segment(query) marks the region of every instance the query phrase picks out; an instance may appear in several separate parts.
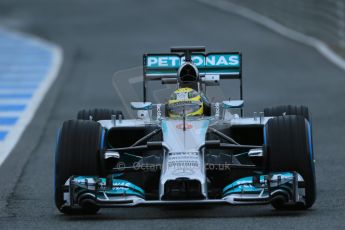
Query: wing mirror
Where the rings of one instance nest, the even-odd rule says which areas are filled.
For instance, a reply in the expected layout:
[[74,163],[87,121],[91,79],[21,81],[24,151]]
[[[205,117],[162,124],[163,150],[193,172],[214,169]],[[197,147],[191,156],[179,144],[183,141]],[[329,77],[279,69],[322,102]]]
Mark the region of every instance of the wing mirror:
[[152,108],[152,102],[131,102],[131,108],[134,110],[151,110]]
[[244,104],[244,101],[242,100],[231,100],[229,101],[223,101],[222,104],[224,109],[240,108],[242,108]]

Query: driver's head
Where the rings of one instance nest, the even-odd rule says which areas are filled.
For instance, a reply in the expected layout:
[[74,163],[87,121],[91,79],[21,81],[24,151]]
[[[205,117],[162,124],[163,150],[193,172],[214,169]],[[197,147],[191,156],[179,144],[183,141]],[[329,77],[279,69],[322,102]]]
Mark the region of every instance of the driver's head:
[[170,117],[177,117],[182,116],[184,112],[186,116],[199,116],[203,115],[204,109],[204,107],[201,96],[198,92],[190,88],[184,87],[186,88],[180,88],[173,92],[168,102],[168,112]]

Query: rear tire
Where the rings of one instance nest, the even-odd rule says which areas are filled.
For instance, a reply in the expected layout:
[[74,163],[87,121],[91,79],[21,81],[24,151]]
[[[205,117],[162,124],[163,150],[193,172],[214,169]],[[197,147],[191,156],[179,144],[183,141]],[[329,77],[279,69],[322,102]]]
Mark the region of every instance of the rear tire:
[[60,212],[67,214],[95,214],[100,208],[96,206],[86,207],[88,208],[73,209],[67,206],[64,207],[64,203],[63,194],[65,190],[64,185],[68,178],[73,175],[81,175],[86,176],[91,175],[96,176],[100,174],[100,151],[103,147],[102,134],[102,128],[99,123],[92,121],[69,120],[63,123],[63,125],[59,133],[55,156],[55,203]]
[[269,108],[265,108],[264,111],[264,115],[267,117],[273,117],[287,115],[296,115],[301,116],[305,118],[310,122],[311,122],[311,115],[310,115],[308,107],[304,106],[283,105],[282,105],[281,106],[277,106]]
[[265,136],[268,153],[268,172],[291,172],[296,171],[303,177],[305,190],[305,205],[301,205],[287,206],[283,203],[271,204],[277,209],[285,209],[289,208],[298,209],[306,209],[311,207],[315,201],[316,197],[315,169],[312,142],[310,123],[302,116],[289,115],[285,116],[281,116],[270,119],[265,127]]
[[120,115],[124,118],[123,114],[121,111],[109,109],[92,109],[90,110],[82,110],[78,112],[77,117],[78,120],[90,120],[90,116],[91,117],[93,121],[106,120],[110,120],[112,115],[116,115],[116,117],[118,120]]

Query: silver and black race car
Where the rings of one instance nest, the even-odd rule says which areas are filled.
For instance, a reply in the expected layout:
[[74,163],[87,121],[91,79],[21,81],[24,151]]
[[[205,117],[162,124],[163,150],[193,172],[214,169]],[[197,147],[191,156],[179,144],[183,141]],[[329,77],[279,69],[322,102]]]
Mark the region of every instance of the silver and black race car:
[[[76,120],[65,121],[59,131],[56,149],[55,172],[55,204],[62,213],[69,214],[77,213],[88,214],[96,213],[101,207],[125,207],[167,205],[243,205],[270,204],[277,209],[306,209],[312,206],[316,198],[316,192],[311,117],[307,107],[303,106],[280,106],[269,108],[250,117],[243,117],[242,73],[241,54],[236,52],[205,53],[205,47],[173,47],[170,54],[144,54],[143,91],[143,102],[132,102],[130,107],[138,113],[137,119],[125,119],[121,111],[105,109],[81,110]],[[206,88],[215,85],[226,79],[235,79],[240,81],[240,100],[228,100],[212,103],[207,100]],[[157,105],[147,101],[147,87],[150,80],[176,85],[177,91],[169,101]]]

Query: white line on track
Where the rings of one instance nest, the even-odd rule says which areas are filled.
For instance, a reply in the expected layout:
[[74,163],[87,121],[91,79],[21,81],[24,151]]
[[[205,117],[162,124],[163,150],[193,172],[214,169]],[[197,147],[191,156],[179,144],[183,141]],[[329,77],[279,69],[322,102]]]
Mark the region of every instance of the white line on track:
[[36,90],[32,89],[1,89],[0,87],[0,94],[22,94],[32,93]]
[[6,132],[11,131],[12,127],[11,125],[0,125],[0,131],[8,131]]
[[[35,113],[43,99],[45,95],[55,80],[57,76],[62,63],[62,58],[63,54],[61,49],[57,45],[52,44],[33,36],[17,32],[9,31],[6,29],[0,29],[0,33],[5,33],[15,39],[24,39],[31,44],[39,46],[49,50],[52,52],[52,63],[48,73],[46,74],[33,95],[30,101],[26,105],[26,109],[20,112],[21,115],[15,126],[12,127],[6,138],[4,142],[0,142],[0,148],[1,152],[0,157],[0,166],[8,156],[20,138],[25,129],[33,118]],[[14,114],[18,114],[18,112],[14,111],[13,112],[7,111],[1,111],[0,114],[5,115]],[[1,126],[0,128],[5,129],[8,127],[6,126]],[[30,84],[30,80],[25,82],[25,84]],[[11,80],[7,81],[11,83]]]
[[30,99],[0,99],[0,105],[8,105],[23,104],[27,104],[29,100]]
[[0,131],[9,131],[14,128],[12,127],[14,126],[7,125],[0,125]]
[[19,117],[22,113],[21,111],[0,111],[0,117]]
[[331,62],[343,70],[345,70],[345,60],[339,55],[332,50],[327,44],[322,41],[318,39],[304,34],[296,31],[285,26],[273,20],[254,11],[244,7],[237,5],[225,0],[215,0],[211,1],[205,0],[195,0],[201,3],[205,4],[218,9],[224,11],[241,16],[255,22],[268,28],[283,36],[311,47],[315,48],[319,52]]

